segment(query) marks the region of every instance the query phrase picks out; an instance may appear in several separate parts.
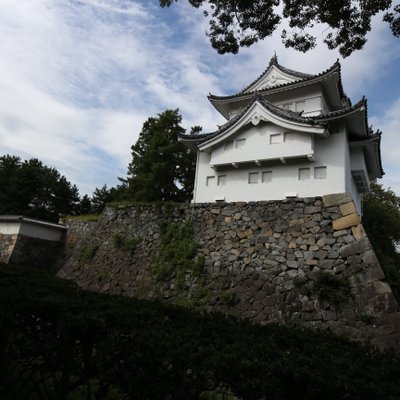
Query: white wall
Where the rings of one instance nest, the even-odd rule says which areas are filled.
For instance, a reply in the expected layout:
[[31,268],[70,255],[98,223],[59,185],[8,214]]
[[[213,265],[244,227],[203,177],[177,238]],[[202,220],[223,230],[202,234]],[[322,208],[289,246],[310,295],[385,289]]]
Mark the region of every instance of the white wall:
[[231,137],[221,145],[212,150],[210,163],[213,165],[219,165],[260,160],[278,159],[281,157],[292,157],[312,155],[314,153],[313,146],[313,136],[305,133],[289,131],[281,127],[268,123],[260,122],[257,126],[247,125],[237,134]]
[[12,235],[17,234],[19,233],[20,225],[20,223],[18,222],[12,222],[4,221],[0,221],[0,234]]
[[34,238],[52,241],[60,241],[63,236],[64,230],[53,228],[50,226],[43,226],[32,223],[26,222],[25,221],[21,223],[19,234]]
[[[321,196],[325,194],[346,192],[345,167],[345,155],[346,135],[342,132],[327,138],[315,138],[314,145],[314,154],[315,158],[313,162],[308,161],[304,158],[300,159],[294,163],[283,164],[275,163],[269,165],[265,163],[260,167],[255,164],[240,166],[237,170],[233,167],[212,169],[209,164],[212,158],[209,153],[201,152],[198,157],[198,169],[194,202],[213,202],[219,199],[228,202],[243,201],[277,200],[285,198],[286,194],[295,193],[299,197]],[[326,167],[326,179],[315,179],[314,174],[319,167]],[[310,179],[299,180],[299,168],[309,168]],[[272,178],[270,182],[262,182],[262,172],[272,171]],[[258,183],[249,183],[249,173],[255,173],[259,173]],[[224,174],[227,178],[221,179]]]

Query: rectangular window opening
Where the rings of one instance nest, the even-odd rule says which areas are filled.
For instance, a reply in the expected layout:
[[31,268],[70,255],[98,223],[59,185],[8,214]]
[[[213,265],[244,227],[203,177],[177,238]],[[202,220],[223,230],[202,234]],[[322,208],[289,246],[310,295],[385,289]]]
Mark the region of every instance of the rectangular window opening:
[[310,179],[310,168],[299,168],[298,175],[298,179],[301,180],[306,180]]
[[267,183],[272,181],[272,171],[263,171],[262,174],[262,183]]
[[259,179],[259,173],[257,172],[250,172],[248,176],[248,183],[250,184],[254,184],[258,183]]
[[227,175],[220,175],[218,176],[217,185],[220,186],[224,186],[226,183],[227,179]]
[[206,186],[209,187],[214,186],[215,182],[215,176],[207,176],[206,181]]
[[327,177],[327,167],[325,166],[321,167],[315,167],[314,170],[314,178],[317,179],[326,179]]
[[283,139],[283,135],[281,134],[271,134],[270,137],[270,144],[277,144],[282,143]]

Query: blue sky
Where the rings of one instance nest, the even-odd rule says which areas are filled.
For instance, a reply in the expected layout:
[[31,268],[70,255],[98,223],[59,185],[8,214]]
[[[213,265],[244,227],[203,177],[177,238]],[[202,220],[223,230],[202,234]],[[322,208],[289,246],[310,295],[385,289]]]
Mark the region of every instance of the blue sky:
[[[287,49],[280,42],[279,33],[236,55],[218,55],[211,47],[206,36],[207,22],[200,11],[190,7],[182,0],[169,9],[160,9],[157,0],[136,1],[113,0],[0,0],[0,154],[13,154],[25,159],[35,157],[58,170],[79,187],[81,194],[91,194],[96,187],[116,185],[118,176],[124,177],[131,157],[130,147],[137,139],[144,120],[167,109],[179,108],[183,118],[183,126],[187,129],[194,125],[201,125],[205,131],[212,130],[224,120],[213,108],[206,97],[209,92],[221,95],[232,94],[242,89],[262,72],[275,50],[282,65],[302,72],[317,73],[328,68],[339,58],[341,63],[344,89],[354,104],[364,95],[368,98],[369,123],[383,131],[382,156],[386,174],[382,182],[400,194],[400,51],[400,39],[394,38],[379,16],[373,20],[373,29],[363,50],[343,60],[336,51],[329,51],[322,44],[312,51],[304,54]],[[315,32],[320,39],[325,27],[318,27]]]

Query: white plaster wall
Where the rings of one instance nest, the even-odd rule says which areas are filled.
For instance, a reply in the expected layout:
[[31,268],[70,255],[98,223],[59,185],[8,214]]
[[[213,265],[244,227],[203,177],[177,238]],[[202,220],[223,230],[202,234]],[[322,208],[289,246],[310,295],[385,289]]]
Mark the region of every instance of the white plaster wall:
[[303,115],[310,116],[318,115],[322,112],[328,111],[321,88],[319,84],[315,84],[315,85],[294,89],[290,91],[273,94],[267,98],[272,104],[285,107],[298,112],[303,110]]
[[10,235],[19,234],[20,224],[19,222],[14,222],[0,221],[0,234]]
[[[219,165],[260,160],[278,159],[281,157],[291,157],[311,155],[314,153],[313,148],[313,139],[312,135],[296,132],[288,131],[281,127],[268,123],[260,123],[255,126],[250,124],[245,126],[240,133],[231,137],[224,143],[212,150],[210,163],[213,165]],[[244,139],[244,143],[241,147],[239,145]],[[274,143],[277,139],[280,143]],[[229,143],[229,149],[226,148]]]
[[[273,104],[282,107],[298,112],[303,111],[303,116],[312,116],[319,115],[323,112],[328,111],[324,98],[319,85],[314,85],[309,87],[296,89],[286,92],[282,92],[270,95],[266,99]],[[232,103],[229,118],[230,119],[239,113],[243,109],[244,105],[239,106],[235,103]]]
[[[260,167],[254,165],[249,167],[236,169],[232,167],[225,169],[215,170],[210,167],[211,156],[205,152],[199,153],[197,181],[194,202],[213,202],[219,199],[227,202],[240,201],[281,200],[287,195],[295,193],[299,197],[321,196],[326,194],[344,192],[346,188],[345,171],[345,154],[346,134],[342,132],[327,138],[316,138],[314,144],[315,162],[310,162],[303,159],[295,164],[276,164],[272,166],[265,165]],[[315,167],[327,166],[327,174],[326,179],[314,179],[314,173]],[[304,180],[299,180],[299,168],[310,168],[310,179]],[[265,183],[261,183],[261,175],[262,171],[272,171],[272,181]],[[249,172],[259,172],[259,183],[249,183]],[[218,177],[222,175],[226,175],[226,183],[218,186]],[[207,177],[214,177],[214,183],[207,186]]]
[[64,231],[60,229],[54,229],[50,227],[43,226],[27,222],[22,222],[19,233],[26,236],[45,240],[54,241],[61,241]]

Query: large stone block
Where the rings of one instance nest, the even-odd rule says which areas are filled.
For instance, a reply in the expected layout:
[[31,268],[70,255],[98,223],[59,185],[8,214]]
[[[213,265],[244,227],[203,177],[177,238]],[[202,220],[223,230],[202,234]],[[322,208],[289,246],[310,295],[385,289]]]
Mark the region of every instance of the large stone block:
[[350,214],[357,213],[357,211],[353,202],[352,201],[347,203],[341,204],[340,203],[339,208],[343,216],[350,215]]
[[358,215],[357,213],[353,213],[337,219],[333,221],[332,226],[335,231],[337,231],[349,228],[356,226],[360,224],[360,220]]
[[323,196],[323,203],[325,207],[329,207],[338,205],[348,203],[352,201],[352,196],[348,193],[337,193],[335,194],[331,194]]
[[351,256],[355,254],[359,254],[371,248],[371,246],[368,239],[364,238],[365,239],[362,239],[344,246],[340,249],[340,255],[343,257],[347,257]]
[[353,234],[356,239],[359,240],[365,237],[366,235],[365,231],[362,225],[360,224],[351,228]]

